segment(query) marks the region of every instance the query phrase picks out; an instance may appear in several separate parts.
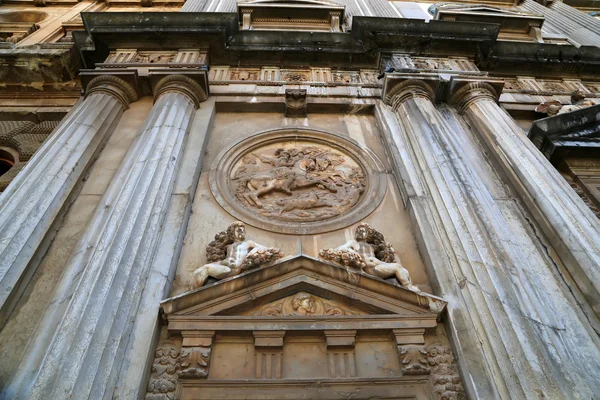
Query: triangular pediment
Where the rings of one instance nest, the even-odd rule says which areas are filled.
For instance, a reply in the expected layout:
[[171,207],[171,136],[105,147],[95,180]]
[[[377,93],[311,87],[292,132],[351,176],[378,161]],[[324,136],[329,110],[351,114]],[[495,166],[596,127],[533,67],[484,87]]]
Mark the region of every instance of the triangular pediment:
[[278,263],[250,271],[217,282],[163,301],[162,308],[168,320],[171,316],[182,317],[230,316],[245,317],[257,316],[266,317],[344,317],[364,315],[419,317],[436,320],[446,304],[444,300],[432,295],[420,292],[416,292],[355,270],[351,270],[325,261],[304,256],[299,256],[285,259]]
[[439,13],[470,13],[500,16],[515,17],[535,17],[539,15],[508,9],[486,5],[477,5],[455,4],[447,4],[438,8]]

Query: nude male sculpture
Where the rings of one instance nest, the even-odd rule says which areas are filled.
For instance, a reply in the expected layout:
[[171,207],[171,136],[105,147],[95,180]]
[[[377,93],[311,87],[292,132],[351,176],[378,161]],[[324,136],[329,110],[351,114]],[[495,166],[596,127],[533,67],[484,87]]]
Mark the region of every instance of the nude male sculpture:
[[395,276],[402,286],[414,291],[419,291],[418,287],[413,286],[409,273],[396,259],[395,252],[389,243],[385,242],[383,235],[372,228],[369,224],[362,223],[357,226],[355,233],[355,239],[348,242],[334,249],[322,249],[319,254],[321,258],[329,260],[347,266],[361,269],[366,273],[380,278],[385,279]]
[[272,248],[268,248],[246,238],[245,224],[237,220],[229,226],[226,231],[222,231],[215,236],[215,240],[207,246],[207,256],[209,260],[214,262],[198,267],[193,274],[196,287],[200,287],[204,285],[209,276],[217,279],[222,279],[237,275],[249,269],[258,267],[283,257],[283,254],[280,249]]

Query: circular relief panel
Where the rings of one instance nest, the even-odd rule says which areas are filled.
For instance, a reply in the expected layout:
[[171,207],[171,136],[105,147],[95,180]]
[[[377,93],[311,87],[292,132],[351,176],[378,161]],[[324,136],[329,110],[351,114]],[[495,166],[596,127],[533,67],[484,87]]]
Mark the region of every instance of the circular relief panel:
[[386,189],[386,179],[379,160],[371,152],[340,136],[314,130],[294,128],[264,132],[238,142],[220,154],[212,165],[210,173],[210,183],[213,194],[221,206],[237,218],[251,225],[267,230],[284,233],[305,234],[325,232],[345,227],[361,220],[380,204]]

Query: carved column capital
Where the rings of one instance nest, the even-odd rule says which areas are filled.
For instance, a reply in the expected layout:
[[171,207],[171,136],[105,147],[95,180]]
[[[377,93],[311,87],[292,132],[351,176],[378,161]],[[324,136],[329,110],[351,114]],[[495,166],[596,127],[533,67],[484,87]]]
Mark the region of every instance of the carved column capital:
[[166,93],[173,92],[181,93],[189,98],[194,104],[196,109],[200,108],[200,103],[207,99],[206,93],[200,84],[194,80],[182,74],[175,74],[171,75],[168,75],[159,80],[154,89],[154,101],[156,102],[160,96]]
[[419,97],[428,99],[432,102],[435,97],[435,93],[438,82],[439,82],[437,78],[420,79],[417,77],[409,76],[411,77],[398,77],[401,79],[395,79],[395,77],[388,78],[383,96],[385,103],[397,109],[400,104],[409,99]]
[[468,106],[474,102],[486,99],[497,101],[501,93],[504,82],[499,80],[494,80],[452,79],[451,83],[448,104],[455,106],[462,115]]
[[114,75],[107,74],[105,75],[95,76],[88,84],[86,90],[86,98],[93,93],[102,93],[107,94],[117,99],[123,106],[126,110],[128,108],[130,103],[137,101],[138,97],[136,90],[128,83],[124,80]]

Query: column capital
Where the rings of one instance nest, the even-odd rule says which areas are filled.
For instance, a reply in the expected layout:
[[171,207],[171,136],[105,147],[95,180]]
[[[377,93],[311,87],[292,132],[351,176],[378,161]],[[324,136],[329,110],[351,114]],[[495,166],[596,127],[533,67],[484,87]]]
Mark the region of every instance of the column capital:
[[127,82],[123,79],[109,73],[105,74],[99,73],[87,83],[85,97],[87,97],[93,93],[102,93],[107,94],[115,98],[123,105],[124,109],[129,108],[129,104],[138,100],[138,95],[136,90]]
[[428,99],[434,101],[437,90],[440,84],[440,79],[437,75],[429,74],[388,74],[384,83],[383,94],[382,96],[385,103],[391,106],[395,109],[403,102],[411,98],[419,97]]
[[494,101],[498,100],[502,91],[504,84],[503,80],[488,78],[489,77],[477,78],[468,78],[452,77],[449,87],[448,96],[448,103],[458,109],[459,113],[463,113],[468,106],[472,103],[484,99],[490,99]]
[[188,76],[181,74],[166,74],[159,79],[153,87],[154,101],[156,102],[161,95],[170,92],[176,92],[187,96],[194,104],[196,109],[200,108],[200,103],[206,100],[208,97],[205,90],[197,81]]

